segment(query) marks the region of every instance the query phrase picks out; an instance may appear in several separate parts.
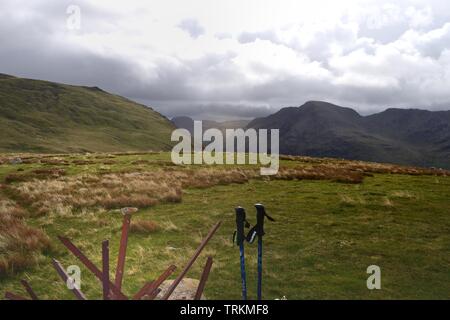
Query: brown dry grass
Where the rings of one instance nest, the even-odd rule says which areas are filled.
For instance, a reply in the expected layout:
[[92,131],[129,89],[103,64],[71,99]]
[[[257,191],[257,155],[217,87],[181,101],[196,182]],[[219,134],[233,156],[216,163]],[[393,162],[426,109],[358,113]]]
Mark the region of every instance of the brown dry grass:
[[337,182],[348,183],[362,183],[364,176],[364,172],[356,171],[341,167],[337,166],[330,166],[320,165],[318,166],[306,167],[302,167],[284,168],[280,169],[278,174],[274,177],[275,179],[292,180],[296,179],[299,180],[303,179],[310,180],[329,180]]
[[160,226],[155,222],[154,221],[142,220],[136,220],[131,222],[130,228],[130,232],[135,233],[145,233],[143,234],[149,233],[153,233],[160,230]]
[[27,214],[24,210],[14,202],[10,200],[6,200],[0,197],[0,277],[17,271],[34,264],[39,257],[40,253],[51,248],[50,241],[47,235],[42,231],[28,226],[24,223],[23,218]]
[[52,212],[57,213],[89,207],[97,207],[109,209],[113,209],[130,206],[143,208],[148,207],[164,202],[180,202],[182,197],[182,189],[189,187],[207,187],[220,184],[241,183],[248,181],[249,177],[239,170],[226,171],[222,170],[203,169],[192,171],[157,170],[150,172],[142,172],[120,173],[98,175],[90,174],[67,177],[62,177],[50,180],[35,180],[9,186],[10,193],[14,195],[19,202],[30,207],[33,214],[40,215]]
[[[188,188],[206,188],[218,185],[227,185],[233,183],[246,183],[250,179],[260,178],[258,170],[254,169],[238,169],[224,170],[211,168],[194,170],[179,170],[174,168],[170,169],[138,172],[112,173],[99,175],[89,174],[43,180],[26,181],[19,184],[9,186],[10,193],[15,195],[16,199],[22,204],[30,207],[33,214],[38,216],[49,213],[54,213],[60,215],[70,214],[71,210],[79,210],[83,208],[96,208],[115,209],[128,206],[143,208],[153,206],[160,203],[177,202],[182,201],[182,190]],[[287,168],[280,170],[279,174],[269,179],[326,179],[350,183],[360,183],[364,176],[360,173],[345,169],[320,166],[308,168]]]
[[280,155],[280,160],[298,161],[304,163],[308,163],[317,165],[321,165],[329,167],[335,167],[337,166],[343,169],[362,171],[366,173],[399,174],[420,175],[450,176],[450,171],[442,169],[432,168],[426,168],[383,163],[367,162],[355,160],[350,160],[330,158],[319,158],[300,156]]
[[8,192],[21,204],[30,208],[32,213],[39,216],[50,213],[61,215],[69,215],[85,208],[108,209],[116,209],[127,206],[142,208],[150,207],[160,203],[181,202],[183,190],[189,188],[206,188],[218,185],[226,185],[234,183],[247,183],[250,179],[287,180],[328,180],[344,183],[362,183],[365,176],[375,173],[409,174],[418,175],[423,174],[445,175],[449,173],[443,170],[416,168],[393,165],[341,160],[329,160],[301,157],[282,157],[291,160],[299,160],[299,166],[282,166],[276,176],[261,177],[257,167],[238,168],[211,168],[161,167],[152,171],[147,171],[141,168],[135,168],[130,172],[124,172],[93,174],[83,174],[72,176],[64,176],[64,170],[57,168],[10,174],[5,182],[23,182],[7,185]]
[[49,168],[47,169],[37,169],[29,172],[23,173],[12,173],[7,175],[4,179],[5,183],[21,182],[37,179],[53,179],[57,178],[66,174],[66,170],[59,168]]
[[96,164],[96,162],[91,160],[85,160],[79,159],[81,160],[74,160],[73,159],[72,164],[77,165],[89,165]]

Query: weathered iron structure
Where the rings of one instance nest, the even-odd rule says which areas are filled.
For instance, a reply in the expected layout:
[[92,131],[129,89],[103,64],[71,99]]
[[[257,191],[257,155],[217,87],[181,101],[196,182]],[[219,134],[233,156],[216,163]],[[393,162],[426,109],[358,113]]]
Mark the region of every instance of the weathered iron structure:
[[[137,212],[138,208],[123,208],[121,211],[123,215],[122,230],[114,282],[110,278],[110,265],[109,240],[102,241],[102,269],[98,268],[71,240],[66,237],[58,236],[58,238],[65,247],[91,272],[98,278],[102,285],[103,300],[143,300],[141,299],[151,300],[155,299],[161,291],[160,286],[173,274],[176,269],[176,265],[171,265],[157,278],[153,281],[148,282],[136,293],[130,297],[123,293],[122,289],[123,277],[124,274],[129,230],[132,214]],[[203,250],[219,228],[221,224],[220,220],[212,228],[207,235],[202,241],[195,252],[181,272],[175,279],[163,295],[162,300],[168,300],[195,262]],[[199,284],[194,296],[194,300],[200,300],[202,296],[213,262],[212,256],[208,256]],[[39,300],[38,296],[26,280],[21,280],[22,285],[28,294],[29,298],[10,292],[5,292],[5,298],[11,300]],[[71,279],[64,268],[58,260],[52,259],[53,266],[63,282],[67,284]],[[74,286],[71,286],[71,290],[77,300],[88,300],[84,293]]]

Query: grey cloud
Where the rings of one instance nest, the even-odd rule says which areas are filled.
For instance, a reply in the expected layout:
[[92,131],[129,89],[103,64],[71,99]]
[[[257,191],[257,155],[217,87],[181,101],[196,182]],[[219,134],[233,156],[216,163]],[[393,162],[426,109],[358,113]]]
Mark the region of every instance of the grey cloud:
[[445,49],[450,49],[450,22],[442,26],[442,27],[429,32],[423,35],[417,35],[418,40],[417,47],[423,54],[431,57],[437,60]]
[[[69,45],[58,36],[65,25],[65,14],[66,2],[43,2],[29,20],[12,20],[8,15],[6,4],[11,6],[16,2],[8,1],[0,4],[0,73],[67,83],[99,87],[149,105],[168,116],[187,115],[199,119],[214,119],[223,120],[264,116],[286,106],[298,106],[308,100],[325,100],[354,108],[365,114],[392,106],[409,107],[426,107],[433,110],[450,109],[450,94],[437,95],[430,92],[424,82],[430,83],[431,79],[420,80],[399,78],[399,86],[371,87],[358,83],[350,84],[336,84],[330,79],[322,79],[275,70],[265,82],[248,82],[245,73],[233,62],[239,53],[206,54],[196,59],[185,59],[181,57],[160,58],[154,61],[150,76],[144,75],[140,66],[132,60],[94,53],[86,49]],[[374,39],[363,39],[345,27],[322,31],[308,47],[303,48],[297,43],[281,43],[274,30],[240,34],[238,40],[242,43],[250,43],[258,39],[265,40],[293,48],[313,60],[320,61],[333,77],[342,76],[327,63],[332,51],[329,46],[334,43],[344,44],[344,55],[362,47],[371,56],[376,55]],[[449,30],[443,28],[445,32],[429,41],[422,41],[417,47],[423,55],[429,55],[433,62],[439,57],[443,66],[450,67],[450,63],[444,64],[442,53],[449,49]],[[82,4],[83,14],[92,18],[86,20],[80,33],[95,29],[100,25],[114,28],[115,14],[98,12],[87,4]],[[435,76],[433,88],[443,92],[450,79],[445,79],[445,71]],[[195,37],[205,31],[197,22],[193,22],[183,29]],[[267,74],[272,71],[263,65],[255,63],[253,67],[257,73]],[[397,62],[384,61],[383,68],[387,70],[395,69]],[[418,72],[427,66],[417,66]],[[372,75],[367,70],[367,77]]]
[[265,40],[270,41],[274,43],[280,43],[280,41],[277,36],[275,32],[271,30],[266,30],[268,31],[254,32],[245,32],[241,33],[238,37],[238,41],[243,44],[253,42],[257,40]]
[[191,102],[173,101],[164,101],[140,100],[140,102],[151,106],[156,106],[154,109],[166,115],[170,118],[177,116],[186,115],[196,120],[215,120],[219,121],[245,119],[252,119],[256,117],[263,117],[269,115],[277,110],[277,107],[271,107],[267,105],[262,105],[247,103],[241,103],[199,102],[195,103]]
[[[59,32],[65,28],[65,6],[62,2],[54,6],[49,5],[42,7],[40,13],[26,20],[12,22],[8,19],[1,19],[5,16],[0,14],[0,72],[23,77],[40,79],[77,85],[94,86],[99,86],[112,92],[123,93],[140,84],[137,75],[138,69],[136,65],[123,59],[108,57],[93,53],[83,48],[71,46],[66,43],[61,43],[59,37],[55,33],[55,29]],[[50,17],[54,17],[54,20],[50,19],[43,13],[50,12]]]
[[177,26],[186,32],[193,38],[197,38],[202,35],[205,34],[205,30],[203,27],[197,20],[193,19],[186,19],[182,21],[181,21],[179,25]]

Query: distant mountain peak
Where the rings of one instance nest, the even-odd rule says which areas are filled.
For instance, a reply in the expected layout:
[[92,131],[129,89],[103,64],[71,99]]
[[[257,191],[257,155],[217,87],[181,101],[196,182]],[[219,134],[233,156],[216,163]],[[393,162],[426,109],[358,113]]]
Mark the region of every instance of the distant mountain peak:
[[333,107],[344,108],[339,106],[338,106],[329,102],[317,100],[311,100],[306,102],[301,106],[304,107]]
[[450,168],[450,111],[444,112],[435,112],[416,109],[396,109],[392,108],[380,113],[364,117],[358,114],[355,110],[320,101],[309,101],[297,108],[288,107],[264,118],[255,119],[246,128],[265,129],[280,129],[280,152],[284,154],[303,155],[323,157],[332,157],[381,162],[387,162],[423,166],[430,166]]
[[16,78],[16,77],[6,74],[0,73],[0,79],[12,79]]
[[339,106],[328,102],[322,101],[309,101],[299,107],[301,108],[299,109],[308,110],[317,110],[327,112],[337,112],[351,114],[360,116],[358,112],[351,108]]

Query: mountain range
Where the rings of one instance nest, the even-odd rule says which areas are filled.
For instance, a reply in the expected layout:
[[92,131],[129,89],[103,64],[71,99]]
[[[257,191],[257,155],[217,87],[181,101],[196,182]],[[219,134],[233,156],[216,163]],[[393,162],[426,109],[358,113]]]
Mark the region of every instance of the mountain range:
[[280,129],[280,153],[284,154],[342,158],[350,159],[411,165],[450,168],[450,111],[430,111],[415,109],[388,109],[382,112],[367,116],[362,116],[352,109],[342,107],[322,101],[310,101],[299,107],[292,107],[284,108],[268,117],[255,119],[248,124],[246,128],[265,129]]
[[[430,111],[415,109],[388,109],[380,113],[364,116],[358,114],[355,110],[320,101],[310,101],[299,107],[287,107],[269,116],[248,121],[244,120],[240,121],[225,122],[203,121],[203,130],[211,128],[217,128],[221,130],[238,128],[249,129],[280,129],[280,153],[290,155],[301,155],[317,157],[329,157],[430,167],[450,168],[450,111]],[[193,131],[193,120],[188,117],[176,117],[171,120],[178,127]]]
[[[0,152],[40,152],[44,153],[129,151],[134,150],[170,150],[173,144],[170,140],[171,132],[177,127],[193,131],[193,120],[188,117],[175,117],[172,121],[150,108],[96,87],[75,86],[45,81],[25,79],[0,73]],[[280,129],[280,154],[341,158],[421,166],[450,168],[450,111],[430,111],[415,109],[389,109],[373,115],[363,116],[351,109],[320,101],[310,101],[299,107],[288,107],[264,118],[222,122],[208,120],[203,122],[203,129],[216,128],[221,130],[238,128]]]
[[141,105],[122,97],[108,93],[96,87],[73,86],[45,81],[26,79],[0,74],[0,152],[30,152],[53,153],[82,152],[98,151],[109,152],[115,151],[170,150],[172,145],[170,138],[171,133],[175,127],[168,119],[148,107]]

